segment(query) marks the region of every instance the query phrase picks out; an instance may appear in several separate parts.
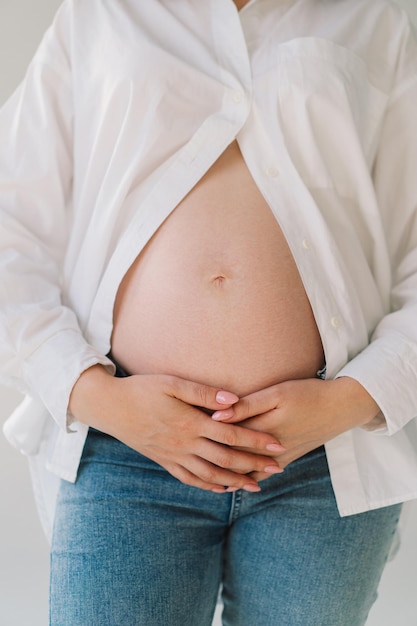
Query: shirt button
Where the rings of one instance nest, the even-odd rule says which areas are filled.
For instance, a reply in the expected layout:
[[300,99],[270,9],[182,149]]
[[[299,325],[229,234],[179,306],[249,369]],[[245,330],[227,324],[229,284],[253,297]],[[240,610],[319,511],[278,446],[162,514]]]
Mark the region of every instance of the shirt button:
[[331,321],[331,325],[336,329],[341,327],[343,324],[341,317],[337,316],[333,316],[330,321]]
[[303,239],[302,244],[303,248],[306,250],[310,250],[311,248],[311,244],[310,240],[306,239]]
[[277,168],[273,166],[270,166],[266,168],[266,173],[268,177],[272,178],[276,178],[279,176],[279,172]]
[[243,98],[243,93],[239,91],[235,91],[234,93],[233,91],[233,101],[238,104],[242,102]]

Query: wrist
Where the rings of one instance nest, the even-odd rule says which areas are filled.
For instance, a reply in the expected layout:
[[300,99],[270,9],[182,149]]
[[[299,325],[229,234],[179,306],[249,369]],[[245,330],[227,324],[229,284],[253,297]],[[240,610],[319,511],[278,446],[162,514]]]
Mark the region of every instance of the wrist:
[[108,372],[104,366],[97,364],[82,372],[72,389],[69,400],[68,409],[75,419],[80,422],[106,432],[107,421],[106,416],[111,404],[109,396],[113,389],[114,377]]
[[360,384],[357,380],[347,376],[343,376],[333,381],[337,388],[337,392],[341,402],[345,405],[350,415],[354,417],[355,422],[352,427],[364,427],[375,419],[381,412],[379,405],[367,391],[364,386]]

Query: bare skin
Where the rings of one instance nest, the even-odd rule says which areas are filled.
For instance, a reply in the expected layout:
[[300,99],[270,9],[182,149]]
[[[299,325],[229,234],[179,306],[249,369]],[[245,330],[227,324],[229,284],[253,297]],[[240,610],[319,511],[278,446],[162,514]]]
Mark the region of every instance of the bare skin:
[[[356,381],[348,377],[344,377],[334,380],[324,381],[313,379],[287,381],[247,396],[234,405],[232,410],[222,410],[214,413],[212,418],[217,421],[239,424],[257,430],[275,435],[285,448],[282,452],[278,453],[275,458],[283,469],[293,461],[350,429],[363,426],[371,421],[379,412],[379,407],[363,387]],[[268,473],[255,471],[251,475],[259,481],[269,477]]]
[[239,10],[245,6],[249,1],[250,0],[234,0],[234,2],[238,10]]
[[283,449],[273,436],[233,425],[217,423],[202,411],[195,408],[196,404],[215,410],[230,406],[238,398],[224,391],[171,376],[157,375],[140,375],[122,379],[114,378],[98,365],[90,368],[81,375],[71,394],[70,409],[78,420],[111,435],[160,464],[183,483],[204,489],[225,491],[224,485],[228,485],[230,490],[241,488],[251,491],[258,490],[257,482],[247,475],[252,471],[262,471],[271,474],[279,470],[278,464],[269,458]]
[[252,179],[236,143],[232,143],[206,174],[170,215],[129,270],[120,285],[115,304],[112,354],[128,372],[136,374],[168,374],[229,390],[241,397],[285,380],[314,377],[324,361],[321,341],[305,290],[284,236],[276,220]]
[[[311,355],[308,363],[297,364],[298,372],[289,380],[275,372],[275,382],[256,389],[248,389],[248,380],[244,375],[235,380],[236,387],[241,386],[241,400],[231,392],[200,382],[193,382],[178,376],[155,373],[134,375],[127,379],[115,379],[100,366],[94,366],[83,373],[73,388],[69,408],[77,419],[112,435],[156,461],[184,483],[221,493],[242,488],[252,492],[259,489],[257,482],[279,471],[294,460],[343,432],[371,421],[379,413],[379,407],[362,386],[353,379],[343,378],[333,381],[320,381],[312,377],[321,351],[311,315],[304,302],[303,316],[309,321]],[[114,335],[117,350],[126,363],[132,351],[122,347],[133,328],[122,325],[132,287],[140,261],[128,274],[121,287],[115,309],[115,332],[124,328],[125,334]],[[213,284],[222,289],[226,276],[218,272],[213,275]],[[194,406],[206,407],[215,411],[213,420]],[[238,11],[250,0],[234,0]],[[156,368],[154,362],[148,367]]]
[[[252,491],[259,489],[257,481],[279,471],[295,459],[344,431],[369,421],[379,412],[377,405],[362,387],[350,378],[324,382],[313,378],[323,358],[320,339],[304,290],[282,234],[247,172],[236,145],[232,145],[184,201],[178,206],[128,272],[120,287],[116,302],[112,345],[115,355],[134,375],[127,379],[115,379],[100,366],[95,366],[83,373],[73,389],[69,409],[80,421],[110,434],[157,462],[184,483],[218,492],[242,488]],[[175,322],[179,313],[186,314],[186,324],[179,327]],[[215,411],[214,420],[195,407],[205,407]],[[162,288],[152,303],[152,290],[162,282]],[[190,241],[189,220],[193,222],[193,237]],[[168,271],[168,282],[162,281]]]

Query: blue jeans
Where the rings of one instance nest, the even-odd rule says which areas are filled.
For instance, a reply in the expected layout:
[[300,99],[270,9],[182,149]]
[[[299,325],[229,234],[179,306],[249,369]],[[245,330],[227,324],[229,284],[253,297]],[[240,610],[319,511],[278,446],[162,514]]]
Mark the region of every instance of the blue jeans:
[[398,521],[400,505],[343,518],[339,517],[332,489],[324,449],[320,448],[288,466],[285,471],[262,482],[261,493],[238,492],[218,494],[183,485],[157,464],[106,435],[91,430],[87,439],[77,483],[62,482],[58,502],[51,557],[51,626],[210,626],[220,586],[224,605],[223,623],[227,626],[363,626],[372,606]]

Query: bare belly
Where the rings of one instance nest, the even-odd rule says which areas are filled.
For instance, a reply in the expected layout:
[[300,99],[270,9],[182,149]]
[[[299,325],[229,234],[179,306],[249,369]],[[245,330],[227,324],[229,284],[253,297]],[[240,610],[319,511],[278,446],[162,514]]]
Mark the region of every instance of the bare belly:
[[224,388],[242,395],[284,380],[314,376],[323,363],[322,344],[308,300],[294,261],[284,237],[270,209],[259,192],[242,158],[235,142],[225,152],[204,177],[171,214],[140,254],[123,279],[115,301],[112,347],[113,354],[123,367],[132,373],[165,373]]

